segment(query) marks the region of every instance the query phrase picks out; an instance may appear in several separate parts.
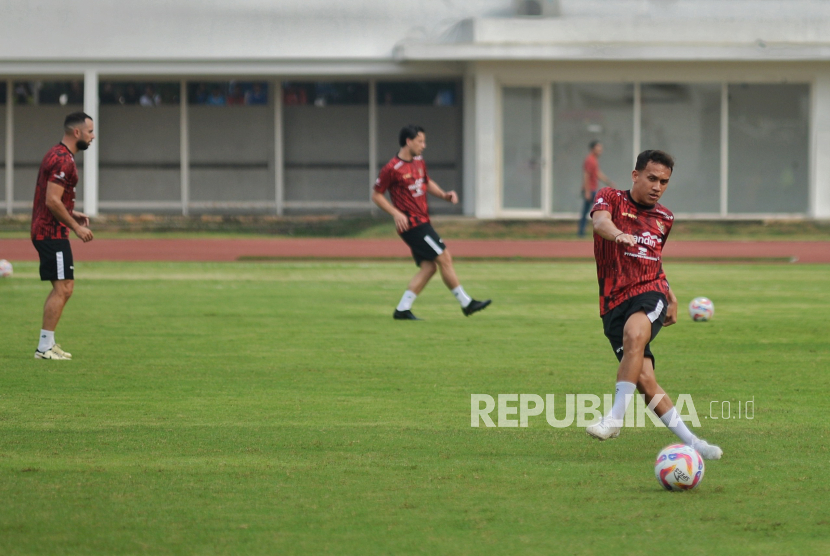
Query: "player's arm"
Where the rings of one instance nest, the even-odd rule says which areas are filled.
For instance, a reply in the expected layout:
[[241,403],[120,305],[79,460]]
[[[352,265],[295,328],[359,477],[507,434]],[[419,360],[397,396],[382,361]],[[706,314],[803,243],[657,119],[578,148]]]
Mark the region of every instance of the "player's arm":
[[399,210],[393,206],[383,193],[373,190],[372,193],[372,201],[379,207],[393,217],[398,233],[403,233],[409,229],[409,220],[407,216]]
[[677,318],[678,306],[677,299],[671,288],[669,288],[667,296],[668,303],[666,317],[665,321],[663,325],[668,326],[675,324],[677,322]]
[[612,219],[610,211],[598,210],[593,212],[592,217],[592,221],[594,232],[604,239],[620,244],[628,246],[636,246],[636,239],[631,235],[623,232],[617,228]]
[[430,179],[427,186],[427,191],[432,195],[452,203],[453,204],[457,204],[459,199],[457,193],[454,191],[445,192],[436,182]]
[[[90,242],[93,238],[93,234],[91,230],[69,212],[62,202],[62,196],[64,192],[64,188],[60,184],[53,182],[48,182],[47,184],[45,204],[56,219],[71,229],[83,242]],[[73,213],[80,215],[82,220],[86,219],[87,224],[89,219],[82,213]]]
[[602,171],[598,169],[597,172],[597,176],[599,180],[605,184],[610,187],[615,187],[615,183],[606,176]]

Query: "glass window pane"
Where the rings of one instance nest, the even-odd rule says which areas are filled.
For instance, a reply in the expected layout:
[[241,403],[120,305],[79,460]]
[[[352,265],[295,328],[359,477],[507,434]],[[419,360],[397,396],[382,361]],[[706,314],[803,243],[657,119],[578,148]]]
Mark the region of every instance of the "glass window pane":
[[541,102],[542,90],[535,88],[503,88],[503,180],[502,207],[506,209],[541,209]]
[[455,82],[408,81],[404,82],[378,82],[377,87],[377,101],[380,106],[399,105],[454,106],[459,104],[459,83]]
[[697,213],[718,213],[720,209],[720,120],[721,84],[642,84],[641,89],[642,109],[641,150],[658,149],[673,154],[676,164],[669,186],[661,202],[674,212]]
[[333,105],[359,105],[368,104],[369,91],[367,82],[286,82],[283,86],[283,101],[285,105],[312,105],[318,107]]
[[15,82],[13,88],[15,104],[20,105],[41,105],[82,106],[84,101],[84,85],[82,80],[74,80],[72,81],[43,81]]
[[231,81],[220,82],[204,82],[188,83],[188,104],[194,105],[221,106],[268,105],[268,84],[265,82]]
[[633,84],[573,83],[555,83],[553,89],[553,135],[554,156],[553,165],[553,212],[577,213],[582,205],[581,187],[583,162],[589,151],[589,143],[594,139],[603,143],[604,150],[600,162],[600,169],[622,189],[627,189],[630,184],[630,174],[633,168]]
[[805,84],[743,84],[729,86],[729,156],[728,211],[732,213],[803,213],[808,210],[809,86]]
[[139,105],[145,107],[151,107],[163,105],[179,105],[180,86],[179,82],[135,82],[101,81],[99,85],[99,99],[101,105]]

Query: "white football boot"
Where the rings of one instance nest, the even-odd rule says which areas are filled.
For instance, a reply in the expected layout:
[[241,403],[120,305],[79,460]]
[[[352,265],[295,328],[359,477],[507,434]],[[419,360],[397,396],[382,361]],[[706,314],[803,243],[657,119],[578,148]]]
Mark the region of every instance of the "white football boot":
[[601,421],[586,428],[586,433],[591,436],[601,441],[619,437],[621,426],[612,426],[610,418],[603,418]]
[[721,448],[715,445],[712,445],[702,439],[697,439],[691,443],[691,447],[699,453],[704,460],[716,460],[721,459],[723,452]]
[[51,349],[60,355],[65,359],[71,360],[72,358],[72,354],[65,351],[61,348],[60,344],[55,344]]
[[34,355],[34,359],[60,360],[70,360],[70,358],[60,354],[59,352],[55,350],[55,345],[44,352],[37,350]]

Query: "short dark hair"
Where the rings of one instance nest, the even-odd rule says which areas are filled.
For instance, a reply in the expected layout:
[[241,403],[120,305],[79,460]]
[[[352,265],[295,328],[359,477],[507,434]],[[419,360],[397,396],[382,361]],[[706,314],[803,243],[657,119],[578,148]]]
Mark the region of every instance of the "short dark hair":
[[596,147],[595,146],[601,143],[601,141],[594,139],[596,140],[592,140],[589,144],[589,149],[592,150]]
[[408,139],[415,139],[419,133],[425,133],[424,128],[413,124],[411,124],[402,128],[399,134],[399,144],[401,147],[405,146]]
[[672,156],[665,152],[660,150],[647,150],[640,153],[637,157],[635,167],[636,172],[644,170],[648,163],[652,162],[666,166],[673,172],[674,160]]
[[75,128],[79,125],[84,123],[86,119],[92,120],[91,116],[83,112],[74,112],[66,116],[64,123],[64,128],[65,132],[69,133]]

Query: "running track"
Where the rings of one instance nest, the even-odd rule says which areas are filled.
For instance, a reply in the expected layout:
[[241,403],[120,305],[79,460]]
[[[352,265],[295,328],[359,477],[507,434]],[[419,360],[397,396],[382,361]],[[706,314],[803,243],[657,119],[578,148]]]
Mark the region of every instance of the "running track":
[[[410,255],[407,247],[398,239],[302,239],[97,239],[87,244],[72,239],[73,256],[79,261],[234,261],[241,258],[286,259],[407,259]],[[723,261],[772,260],[805,263],[830,263],[830,242],[807,242],[761,241],[757,242],[703,241],[674,241],[667,244],[664,255],[667,260],[693,259]],[[593,259],[592,243],[588,241],[507,240],[448,240],[447,244],[454,257],[473,258]],[[37,253],[28,239],[0,239],[0,257],[12,261],[37,261]]]

